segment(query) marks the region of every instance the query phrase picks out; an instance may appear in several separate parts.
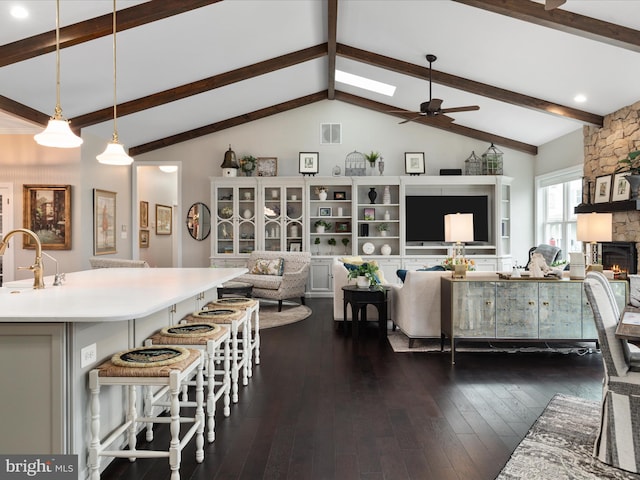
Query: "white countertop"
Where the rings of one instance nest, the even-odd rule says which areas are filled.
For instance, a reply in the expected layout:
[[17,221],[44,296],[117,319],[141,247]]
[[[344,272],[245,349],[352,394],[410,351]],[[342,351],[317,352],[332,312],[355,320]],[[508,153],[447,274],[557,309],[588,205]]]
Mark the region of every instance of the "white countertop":
[[53,277],[45,277],[45,289],[33,289],[33,279],[9,282],[0,288],[0,323],[17,322],[79,322],[118,321],[144,317],[209,289],[213,288],[246,272],[246,268],[103,268],[66,274],[66,280],[62,286],[52,286]]

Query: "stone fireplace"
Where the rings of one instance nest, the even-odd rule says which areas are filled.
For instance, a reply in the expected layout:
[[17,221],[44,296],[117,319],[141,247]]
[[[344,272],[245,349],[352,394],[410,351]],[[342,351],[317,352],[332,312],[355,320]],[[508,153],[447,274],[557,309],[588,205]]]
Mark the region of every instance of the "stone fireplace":
[[599,256],[602,260],[603,269],[611,270],[633,274],[637,274],[637,251],[635,242],[619,242],[603,242],[599,244]]

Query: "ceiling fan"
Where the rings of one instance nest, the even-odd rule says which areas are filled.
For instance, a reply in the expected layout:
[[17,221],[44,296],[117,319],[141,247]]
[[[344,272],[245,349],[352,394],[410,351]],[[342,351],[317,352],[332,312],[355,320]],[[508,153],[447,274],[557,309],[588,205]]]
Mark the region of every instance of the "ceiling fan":
[[479,110],[479,106],[470,106],[446,108],[441,108],[443,101],[442,99],[432,98],[432,63],[436,61],[437,57],[429,53],[426,58],[429,63],[429,100],[420,104],[420,110],[416,112],[408,112],[404,110],[392,111],[388,113],[415,113],[417,116],[398,123],[403,124],[418,119],[422,117],[449,122],[455,120],[445,114],[448,113],[470,111]]
[[545,10],[552,10],[566,3],[566,0],[545,0]]

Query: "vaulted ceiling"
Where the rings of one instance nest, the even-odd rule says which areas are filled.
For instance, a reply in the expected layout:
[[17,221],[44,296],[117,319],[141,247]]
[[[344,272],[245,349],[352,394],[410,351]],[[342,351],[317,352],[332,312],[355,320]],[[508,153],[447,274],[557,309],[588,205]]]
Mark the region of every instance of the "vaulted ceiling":
[[[412,118],[421,103],[429,99],[427,53],[439,57],[433,65],[433,97],[443,99],[443,108],[478,104],[478,111],[452,113],[453,123],[421,118],[426,128],[438,128],[533,154],[539,146],[586,125],[602,125],[603,116],[640,100],[640,0],[569,0],[557,10],[545,11],[541,0],[213,0],[151,1],[117,0],[117,70],[118,128],[119,138],[133,156],[319,101],[343,101],[402,119]],[[10,18],[8,8],[17,2],[0,2],[0,112],[0,134],[40,130],[34,125],[45,125],[55,106],[55,0],[33,0],[19,2],[31,12],[28,18],[20,21]],[[73,126],[109,140],[113,130],[112,1],[60,0],[61,54],[61,107]],[[335,68],[397,86],[392,98],[335,81]],[[573,100],[578,93],[588,97],[583,104]]]

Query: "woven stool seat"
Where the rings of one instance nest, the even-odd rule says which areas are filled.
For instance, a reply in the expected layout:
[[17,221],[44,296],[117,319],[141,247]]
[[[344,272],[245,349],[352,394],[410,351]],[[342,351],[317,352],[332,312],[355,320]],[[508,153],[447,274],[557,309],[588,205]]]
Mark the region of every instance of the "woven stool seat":
[[[231,334],[229,326],[224,324],[202,323],[188,323],[165,327],[151,336],[145,341],[145,345],[170,345],[175,349],[179,345],[197,348],[205,353],[205,369],[204,369],[206,393],[207,439],[210,443],[215,440],[215,413],[217,401],[222,398],[224,402],[223,412],[225,416],[230,416],[230,399],[231,383],[230,364],[231,360],[230,345]],[[193,402],[189,402],[188,395],[188,385],[194,385],[195,381],[191,380],[183,383],[182,404],[186,406],[192,406]],[[152,397],[147,403],[160,406],[165,405],[164,401],[154,401]],[[148,440],[153,439],[153,432],[148,430]],[[218,361],[218,368],[215,367]]]
[[[133,461],[137,458],[168,457],[171,471],[171,480],[180,480],[179,472],[182,450],[193,437],[196,441],[195,456],[198,463],[204,461],[204,429],[203,356],[199,350],[170,345],[140,347],[120,352],[89,372],[89,378],[91,418],[91,439],[87,464],[91,480],[100,480],[100,456],[125,457]],[[117,427],[103,440],[100,435],[100,414],[101,410],[100,391],[103,385],[120,386],[128,388],[128,395],[124,396],[127,402],[127,414],[124,422]],[[170,423],[171,438],[167,450],[136,450],[137,426],[143,423],[149,425],[153,423]],[[184,383],[195,375],[196,379],[195,417],[184,417],[179,414],[181,406],[178,397]],[[152,387],[161,387],[160,392],[168,392],[170,396],[169,406],[170,416],[152,416],[147,400]],[[138,415],[137,389],[140,385],[145,388],[144,416]],[[128,449],[106,450],[111,445],[121,441],[122,434],[126,434]],[[181,436],[180,423],[189,422],[193,425]]]
[[220,307],[222,308],[212,308],[201,310],[185,316],[181,321],[181,324],[206,323],[229,325],[231,330],[231,379],[232,399],[233,403],[237,403],[238,399],[238,382],[240,375],[240,371],[242,371],[242,382],[244,386],[248,385],[249,370],[251,349],[251,329],[248,323],[248,312],[242,309]]
[[[249,317],[248,321],[253,331],[252,336],[250,352],[251,357],[255,364],[260,364],[260,341],[259,302],[253,299],[236,297],[228,297],[217,299],[208,303],[204,309],[227,308],[246,310]],[[250,360],[248,376],[252,378],[252,363]]]

